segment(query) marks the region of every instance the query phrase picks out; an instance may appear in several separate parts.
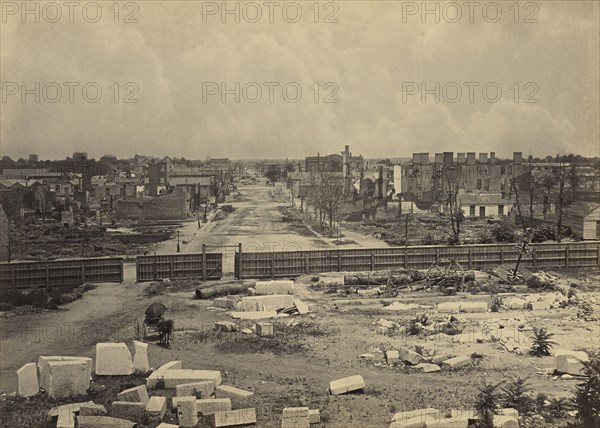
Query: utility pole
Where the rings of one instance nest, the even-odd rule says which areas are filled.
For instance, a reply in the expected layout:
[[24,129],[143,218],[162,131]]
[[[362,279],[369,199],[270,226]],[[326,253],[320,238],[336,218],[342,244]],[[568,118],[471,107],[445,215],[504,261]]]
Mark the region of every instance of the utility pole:
[[405,247],[409,246],[408,245],[408,228],[409,218],[409,214],[406,214],[405,227]]

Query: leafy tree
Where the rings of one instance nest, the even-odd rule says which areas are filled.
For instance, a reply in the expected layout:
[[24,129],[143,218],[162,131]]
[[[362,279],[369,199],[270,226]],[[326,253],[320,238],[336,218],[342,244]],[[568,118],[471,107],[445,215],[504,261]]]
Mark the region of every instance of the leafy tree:
[[551,348],[557,343],[551,340],[554,335],[553,333],[549,333],[545,328],[533,327],[533,335],[532,339],[533,341],[530,353],[536,356],[549,356]]
[[478,428],[494,428],[493,417],[498,413],[497,409],[501,400],[499,388],[504,382],[504,381],[495,384],[491,384],[484,380],[484,382],[477,387],[478,390],[478,394],[475,400],[474,409],[478,420],[477,425]]
[[587,375],[586,381],[576,387],[577,389],[574,401],[577,409],[577,418],[585,427],[596,427],[600,426],[600,350],[596,349],[589,352],[590,357],[588,362],[583,362],[585,374]]
[[516,242],[517,236],[512,225],[504,218],[501,222],[496,224],[492,227],[491,234],[496,242],[504,243],[508,242],[509,243]]
[[558,215],[556,228],[557,230],[557,239],[560,243],[562,232],[562,222],[564,209],[570,202],[569,197],[577,187],[579,183],[579,178],[576,169],[576,163],[572,163],[569,165],[563,161],[560,166],[552,168],[552,172],[558,185],[557,206]]
[[28,162],[32,164],[34,164],[38,163],[39,159],[37,154],[30,154],[28,158]]

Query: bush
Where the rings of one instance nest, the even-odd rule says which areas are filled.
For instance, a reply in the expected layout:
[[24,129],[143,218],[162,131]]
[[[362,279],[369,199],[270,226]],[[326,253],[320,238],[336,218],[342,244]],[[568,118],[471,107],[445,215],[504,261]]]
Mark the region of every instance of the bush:
[[550,333],[544,328],[533,327],[533,341],[530,353],[536,356],[550,356],[550,349],[557,344],[550,339],[555,335],[552,333]]
[[14,309],[14,305],[10,303],[4,302],[0,302],[0,311],[9,311],[13,309]]
[[431,233],[429,233],[423,238],[422,243],[422,245],[437,245],[438,243]]
[[534,408],[534,401],[525,394],[531,390],[526,378],[517,377],[510,380],[502,387],[502,391],[504,394],[504,407],[513,408],[519,411],[520,414],[527,414],[532,412]]
[[478,235],[478,243],[481,244],[490,244],[494,243],[494,238],[490,231],[487,229],[482,229]]
[[95,289],[97,287],[96,284],[90,283],[84,283],[82,287],[83,289],[83,291],[89,291]]
[[456,245],[460,245],[460,236],[457,234],[453,233],[448,237],[447,244],[452,246]]
[[504,219],[500,222],[493,226],[491,230],[491,234],[496,242],[503,243],[511,243],[517,241],[517,235],[514,229],[513,225],[509,224],[507,220]]
[[582,384],[578,385],[574,401],[576,406],[578,420],[585,426],[599,426],[600,422],[600,350],[597,349],[589,352],[589,361],[583,362],[585,374],[588,376]]
[[543,242],[548,240],[555,241],[557,240],[556,232],[556,228],[550,225],[544,225],[538,228],[533,231],[532,238],[532,242],[536,243]]
[[500,399],[500,395],[498,389],[503,382],[496,384],[488,384],[485,380],[484,383],[478,386],[478,390],[479,392],[475,400],[474,409],[478,420],[476,426],[479,428],[494,428],[493,419],[494,415],[497,414],[497,410]]

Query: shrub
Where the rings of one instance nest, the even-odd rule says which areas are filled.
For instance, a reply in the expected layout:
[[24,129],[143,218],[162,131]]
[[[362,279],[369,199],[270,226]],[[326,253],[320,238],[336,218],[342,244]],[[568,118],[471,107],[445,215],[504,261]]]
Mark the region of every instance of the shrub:
[[497,409],[500,401],[500,397],[498,389],[503,383],[503,382],[496,384],[490,384],[485,381],[477,387],[478,391],[478,395],[475,399],[474,407],[475,413],[478,419],[477,424],[477,428],[494,428],[493,419],[494,415],[497,414]]
[[567,416],[567,412],[569,409],[568,400],[562,397],[560,398],[554,398],[550,399],[547,408],[548,413],[551,417],[556,418],[563,418]]
[[531,413],[534,407],[534,401],[525,394],[531,390],[526,378],[517,377],[510,380],[502,387],[502,391],[504,394],[504,406],[518,410],[520,413],[524,414]]
[[14,309],[14,305],[10,303],[6,302],[0,302],[0,311],[9,311],[13,309]]
[[501,305],[501,300],[496,293],[491,297],[491,305],[490,303],[491,312],[499,312]]
[[89,291],[95,289],[97,287],[96,284],[90,283],[84,283],[82,287],[84,291]]
[[490,231],[487,229],[482,229],[478,235],[478,243],[483,244],[490,244],[494,243],[494,238]]
[[574,401],[577,411],[577,418],[585,426],[598,426],[600,423],[600,350],[597,349],[589,352],[589,361],[583,362],[584,366],[584,371],[587,376],[586,380],[582,384],[578,385]]
[[430,232],[423,238],[422,243],[422,245],[437,245],[438,242],[437,241]]
[[550,356],[550,349],[557,343],[550,339],[555,335],[552,333],[550,333],[544,328],[533,327],[533,335],[532,339],[533,341],[530,353],[536,356]]
[[453,233],[448,237],[447,243],[448,245],[452,245],[452,246],[456,245],[460,245],[460,235]]
[[556,241],[557,238],[556,233],[556,228],[552,226],[548,225],[544,225],[536,229],[533,231],[532,238],[533,243],[548,241],[546,240]]
[[509,243],[517,241],[517,236],[513,226],[505,219],[493,226],[491,230],[491,234],[496,242],[501,242],[499,243],[507,242]]

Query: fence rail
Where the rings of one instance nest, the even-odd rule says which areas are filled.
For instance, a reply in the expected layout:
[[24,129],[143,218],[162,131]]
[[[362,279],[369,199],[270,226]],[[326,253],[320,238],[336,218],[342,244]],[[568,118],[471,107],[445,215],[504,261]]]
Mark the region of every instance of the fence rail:
[[[492,269],[503,263],[517,263],[518,253],[514,244],[490,244],[486,245],[396,247],[389,248],[324,250],[280,252],[238,252],[235,256],[235,276],[240,279],[247,278],[266,278],[289,277],[333,271],[366,271],[400,269],[426,269],[439,258],[454,259],[467,269]],[[532,253],[523,257],[521,264],[537,268],[560,267],[595,267],[600,265],[600,240],[587,242],[532,244]]]
[[10,288],[14,289],[32,287],[67,286],[77,286],[87,282],[123,282],[123,258],[95,258],[60,260],[37,262],[0,263],[0,288]]
[[167,278],[171,279],[180,278],[198,278],[214,280],[221,279],[223,275],[222,262],[222,253],[204,253],[186,253],[166,255],[159,255],[137,256],[136,261],[136,278],[137,282],[159,280]]

